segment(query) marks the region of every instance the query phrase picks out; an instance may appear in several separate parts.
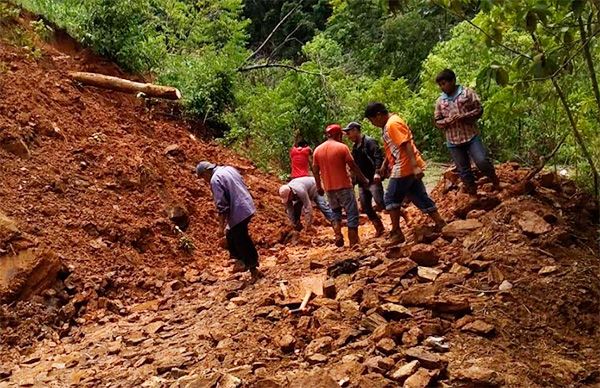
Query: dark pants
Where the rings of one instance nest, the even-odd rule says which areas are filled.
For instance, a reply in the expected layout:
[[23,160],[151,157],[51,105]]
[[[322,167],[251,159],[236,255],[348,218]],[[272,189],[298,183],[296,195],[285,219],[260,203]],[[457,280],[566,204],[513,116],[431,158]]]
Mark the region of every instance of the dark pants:
[[374,200],[378,207],[382,209],[385,208],[384,199],[384,192],[383,187],[381,183],[377,184],[372,184],[367,188],[359,187],[359,198],[363,212],[367,215],[370,220],[376,220],[380,219],[372,204]]
[[250,236],[249,237],[248,225],[252,217],[248,217],[248,218],[228,230],[226,236],[228,248],[231,256],[245,264],[248,269],[258,267],[258,253]]
[[421,179],[417,179],[413,176],[407,176],[409,177],[397,178],[391,178],[389,181],[387,190],[384,198],[387,210],[397,209],[401,207],[405,198],[409,200],[424,213],[428,214],[436,211],[437,209],[435,204],[428,194],[424,184]]
[[459,176],[464,183],[469,186],[475,186],[475,178],[471,169],[471,159],[475,163],[478,169],[486,176],[492,179],[496,176],[494,167],[481,140],[480,136],[476,136],[472,139],[465,143],[457,145],[448,145],[451,156],[457,168]]

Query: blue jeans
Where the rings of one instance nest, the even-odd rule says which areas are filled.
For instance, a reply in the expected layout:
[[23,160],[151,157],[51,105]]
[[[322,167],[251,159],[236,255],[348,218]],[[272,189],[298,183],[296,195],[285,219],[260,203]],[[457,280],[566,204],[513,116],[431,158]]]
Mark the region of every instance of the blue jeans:
[[405,198],[408,199],[424,213],[428,214],[436,211],[437,207],[433,201],[429,196],[421,179],[418,179],[413,176],[406,176],[408,177],[396,178],[390,178],[387,190],[384,199],[387,211],[400,208]]
[[384,193],[383,186],[380,182],[379,184],[372,184],[367,188],[359,187],[359,199],[363,210],[370,220],[375,220],[380,219],[372,204],[373,200],[381,209],[385,208],[384,199]]
[[471,159],[475,163],[478,169],[486,176],[493,179],[496,176],[494,166],[481,140],[480,136],[476,136],[468,142],[456,145],[448,143],[448,147],[452,158],[457,168],[460,178],[466,185],[473,186],[475,185],[475,177],[471,169]]
[[329,222],[333,221],[334,217],[333,211],[324,196],[321,196],[317,194],[317,195],[314,199],[314,201],[317,206],[322,213]]
[[341,222],[342,218],[342,209],[345,210],[347,217],[347,222],[348,228],[358,228],[359,224],[359,212],[353,188],[347,188],[349,189],[344,189],[326,192],[329,200],[329,203],[332,209],[333,217],[333,222]]

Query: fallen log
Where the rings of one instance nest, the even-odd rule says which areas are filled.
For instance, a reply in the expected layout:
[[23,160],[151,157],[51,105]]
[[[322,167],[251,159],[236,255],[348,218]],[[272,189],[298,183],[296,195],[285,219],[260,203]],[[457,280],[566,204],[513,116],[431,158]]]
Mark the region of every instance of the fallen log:
[[143,93],[150,97],[160,98],[173,100],[177,100],[181,98],[181,93],[177,88],[152,84],[135,82],[116,77],[94,73],[80,72],[70,72],[69,76],[82,84],[112,90],[128,93]]

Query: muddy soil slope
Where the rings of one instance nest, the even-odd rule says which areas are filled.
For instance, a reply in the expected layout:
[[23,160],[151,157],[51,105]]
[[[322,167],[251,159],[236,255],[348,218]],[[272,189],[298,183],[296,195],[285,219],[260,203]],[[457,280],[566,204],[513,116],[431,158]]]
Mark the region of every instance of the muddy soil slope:
[[[68,37],[62,37],[54,44],[41,46],[35,54],[30,48],[18,48],[7,42],[0,43],[0,254],[8,257],[1,262],[0,300],[7,302],[26,299],[58,281],[67,280],[67,284],[36,298],[44,298],[45,309],[52,316],[77,294],[85,294],[85,300],[77,300],[61,313],[63,321],[73,320],[88,301],[103,297],[123,299],[129,303],[146,299],[147,290],[167,287],[170,281],[183,280],[184,270],[193,269],[204,275],[207,268],[226,262],[227,256],[217,246],[217,217],[208,187],[190,172],[197,162],[204,159],[236,166],[244,175],[256,198],[259,212],[252,225],[254,237],[263,251],[278,241],[285,233],[284,217],[276,199],[277,181],[256,170],[252,164],[220,146],[197,138],[186,123],[172,118],[172,107],[148,104],[134,96],[76,85],[67,75],[68,70],[94,71],[112,75],[124,76],[116,66],[76,47]],[[25,308],[17,318],[22,332],[5,329],[0,333],[2,340],[26,346],[29,339],[42,334],[39,305],[33,302],[30,315]],[[33,319],[31,327],[24,320],[29,314]],[[175,230],[176,223],[185,231],[185,235]]]
[[[477,199],[458,192],[455,175],[448,173],[433,194],[449,224],[441,233],[428,228],[426,219],[411,206],[407,228],[413,231],[404,247],[388,248],[367,224],[361,227],[362,247],[358,250],[332,248],[332,232],[321,225],[313,236],[289,234],[275,192],[279,182],[220,146],[194,137],[188,125],[166,116],[164,106],[150,108],[134,97],[78,86],[66,77],[67,70],[88,70],[123,76],[115,66],[78,49],[70,42],[43,47],[41,59],[31,55],[31,51],[0,42],[0,199],[0,260],[4,302],[0,307],[0,386],[298,387],[555,386],[593,386],[600,383],[600,290],[597,207],[571,183],[549,173],[518,192],[510,190],[528,171],[510,163],[498,168],[505,190],[497,195],[483,179]],[[259,211],[251,229],[261,249],[261,267],[267,277],[255,284],[248,284],[246,274],[233,274],[215,236],[217,222],[208,191],[188,170],[200,158],[239,166],[257,201]],[[173,213],[190,214],[185,237],[174,230]],[[294,312],[308,289],[312,296],[305,310]],[[191,254],[184,251],[191,241],[197,247]]]

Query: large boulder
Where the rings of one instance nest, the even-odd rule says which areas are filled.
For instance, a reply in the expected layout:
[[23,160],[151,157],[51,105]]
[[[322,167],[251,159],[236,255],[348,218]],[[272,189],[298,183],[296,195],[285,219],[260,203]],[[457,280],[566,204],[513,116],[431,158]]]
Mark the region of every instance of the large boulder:
[[17,299],[25,300],[39,293],[52,285],[56,280],[57,275],[61,268],[61,263],[57,255],[47,250],[32,250],[24,250],[16,255],[10,255],[0,256],[0,302],[6,302]]

